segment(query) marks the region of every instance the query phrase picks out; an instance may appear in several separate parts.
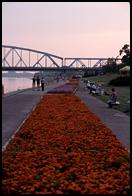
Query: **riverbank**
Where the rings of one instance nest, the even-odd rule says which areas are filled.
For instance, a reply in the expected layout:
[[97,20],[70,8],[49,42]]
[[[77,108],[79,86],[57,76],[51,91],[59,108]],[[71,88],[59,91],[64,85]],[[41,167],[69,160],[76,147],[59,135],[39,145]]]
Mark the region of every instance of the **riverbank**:
[[[4,88],[4,90],[3,88],[4,94],[8,94],[9,93],[14,94],[15,91],[15,94],[18,90],[18,92],[24,89],[24,90],[32,88],[32,78],[21,78],[9,77],[7,78],[3,77],[2,80],[2,84]],[[51,76],[52,77],[45,77],[46,83],[49,85],[53,84],[54,82],[55,84],[55,78]]]

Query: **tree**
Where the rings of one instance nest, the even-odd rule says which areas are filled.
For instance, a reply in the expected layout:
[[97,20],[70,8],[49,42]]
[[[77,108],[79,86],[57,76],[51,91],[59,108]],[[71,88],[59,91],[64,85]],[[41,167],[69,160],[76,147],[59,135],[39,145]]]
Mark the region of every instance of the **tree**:
[[107,65],[116,65],[116,62],[114,58],[108,58],[107,63]]
[[117,67],[116,60],[112,57],[113,58],[109,58],[108,57],[107,62],[105,66],[103,66],[104,71],[107,73],[107,72],[112,73],[118,72],[117,71]]
[[129,46],[130,45],[126,44],[121,48],[123,49],[120,49],[119,54],[120,57],[123,53],[124,54],[121,60],[123,64],[131,65],[130,64],[130,51]]

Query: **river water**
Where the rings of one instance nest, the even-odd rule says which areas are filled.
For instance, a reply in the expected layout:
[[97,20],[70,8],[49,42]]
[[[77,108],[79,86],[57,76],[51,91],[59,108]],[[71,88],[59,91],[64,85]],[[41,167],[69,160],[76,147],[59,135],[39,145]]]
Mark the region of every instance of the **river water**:
[[7,77],[2,77],[2,83],[4,86],[4,94],[15,91],[23,89],[30,88],[32,87],[32,78],[23,78]]

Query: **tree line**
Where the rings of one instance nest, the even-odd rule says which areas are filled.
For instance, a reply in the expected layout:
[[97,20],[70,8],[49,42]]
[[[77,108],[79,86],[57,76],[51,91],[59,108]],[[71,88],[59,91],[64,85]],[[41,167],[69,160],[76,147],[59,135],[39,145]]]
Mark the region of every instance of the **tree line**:
[[[125,44],[119,51],[119,53],[117,57],[115,58],[109,58],[106,63],[106,65],[102,67],[102,71],[105,73],[111,72],[114,73],[118,72],[119,70],[120,69],[125,66],[128,65],[126,66],[130,66],[130,48],[128,44]],[[119,64],[117,64],[117,60],[116,59],[120,58],[121,56],[121,63]]]

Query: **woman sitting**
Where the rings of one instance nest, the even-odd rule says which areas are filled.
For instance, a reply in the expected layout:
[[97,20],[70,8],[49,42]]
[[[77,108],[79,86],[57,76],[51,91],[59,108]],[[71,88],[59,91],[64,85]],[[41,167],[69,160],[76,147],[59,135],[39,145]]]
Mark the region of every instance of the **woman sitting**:
[[112,108],[113,105],[116,105],[117,98],[117,94],[114,88],[111,89],[112,92],[108,101],[107,102],[109,106],[109,108]]

